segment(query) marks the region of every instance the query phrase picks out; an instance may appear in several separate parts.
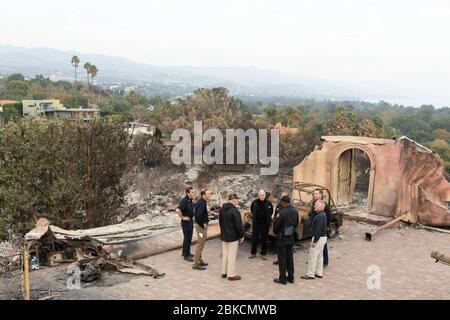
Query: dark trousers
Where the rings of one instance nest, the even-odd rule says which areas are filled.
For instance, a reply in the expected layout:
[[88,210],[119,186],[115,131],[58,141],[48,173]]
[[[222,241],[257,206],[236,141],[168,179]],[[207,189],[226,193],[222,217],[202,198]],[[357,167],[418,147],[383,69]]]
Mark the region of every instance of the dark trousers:
[[[293,249],[293,245],[286,245],[282,246],[278,246],[278,257],[279,275],[279,279],[284,282],[288,280],[293,280],[294,278],[294,268]],[[286,275],[287,272],[287,277]]]
[[254,255],[257,253],[257,248],[259,240],[260,238],[261,240],[261,255],[266,255],[267,253],[268,236],[270,225],[262,225],[254,224],[252,228],[252,243],[251,254]]
[[328,265],[329,259],[328,255],[328,251],[327,242],[324,247],[323,254],[323,263],[324,265]]
[[181,223],[184,237],[183,242],[182,257],[187,257],[191,255],[190,250],[192,240],[193,232],[193,224],[194,226],[193,220],[187,221],[182,220]]

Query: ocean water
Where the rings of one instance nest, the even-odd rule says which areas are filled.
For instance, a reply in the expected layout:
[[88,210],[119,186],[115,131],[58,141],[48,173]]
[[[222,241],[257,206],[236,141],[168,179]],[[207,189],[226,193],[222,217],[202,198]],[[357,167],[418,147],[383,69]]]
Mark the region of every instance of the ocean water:
[[377,103],[380,101],[384,101],[393,104],[402,105],[406,107],[410,106],[415,107],[419,107],[423,105],[432,105],[436,108],[446,107],[450,107],[450,103],[447,103],[439,99],[432,98],[426,99],[428,98],[394,98],[396,97],[390,98],[367,98],[361,97],[361,100],[372,103]]

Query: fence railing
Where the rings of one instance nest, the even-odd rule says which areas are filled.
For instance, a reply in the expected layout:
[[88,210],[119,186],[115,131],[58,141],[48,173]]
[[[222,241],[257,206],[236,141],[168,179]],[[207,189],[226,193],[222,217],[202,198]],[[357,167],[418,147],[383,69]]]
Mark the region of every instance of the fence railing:
[[8,242],[0,242],[0,300],[16,300],[29,299],[29,280],[28,257],[27,250],[24,250],[24,246],[15,247]]

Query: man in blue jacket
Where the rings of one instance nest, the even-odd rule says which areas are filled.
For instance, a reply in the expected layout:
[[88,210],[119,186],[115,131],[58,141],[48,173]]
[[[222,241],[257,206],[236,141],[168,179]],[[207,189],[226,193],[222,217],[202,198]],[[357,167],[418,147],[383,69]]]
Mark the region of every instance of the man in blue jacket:
[[[317,214],[314,209],[314,205],[317,200],[324,200],[324,194],[322,190],[320,189],[315,189],[313,192],[313,198],[311,204],[311,210],[309,214],[311,221],[312,221],[313,216]],[[330,206],[325,202],[325,207],[324,211],[326,215],[327,219],[327,231],[330,226],[332,215]],[[324,267],[328,266],[329,262],[328,248],[327,243],[326,243],[324,247],[323,256]]]
[[195,251],[193,269],[200,270],[205,270],[208,264],[202,260],[202,252],[204,248],[205,243],[207,239],[207,234],[209,219],[208,214],[207,203],[210,198],[211,192],[208,190],[201,190],[201,197],[195,205],[195,213],[194,211],[195,219],[195,227],[197,235],[197,242]]
[[306,275],[301,277],[302,279],[311,280],[323,277],[323,253],[324,247],[327,241],[327,219],[326,215],[324,211],[325,207],[325,202],[322,200],[317,200],[314,205],[314,209],[317,214],[313,216],[312,221],[312,233],[313,235],[311,243],[308,264],[308,271]]

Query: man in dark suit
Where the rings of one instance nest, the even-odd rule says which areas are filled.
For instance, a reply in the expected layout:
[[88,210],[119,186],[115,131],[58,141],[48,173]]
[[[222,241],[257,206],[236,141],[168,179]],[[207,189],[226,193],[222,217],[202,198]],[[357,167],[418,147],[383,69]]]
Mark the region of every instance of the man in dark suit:
[[[273,217],[273,220],[275,220],[279,214],[279,213],[282,208],[280,201],[276,206],[275,209]],[[281,197],[286,196],[288,196],[288,192],[282,192]],[[274,265],[278,265],[278,260],[277,260],[273,262]],[[276,238],[275,240],[275,249],[276,247]]]
[[266,261],[268,238],[269,230],[272,223],[273,207],[272,203],[268,200],[265,190],[260,190],[258,194],[258,199],[254,200],[251,205],[252,221],[252,241],[251,254],[249,258],[253,259],[256,257],[258,242],[261,241],[261,258]]
[[282,196],[280,203],[282,208],[274,222],[273,230],[276,235],[279,271],[279,277],[274,279],[274,282],[285,285],[287,282],[294,283],[294,263],[293,256],[294,234],[295,229],[299,222],[298,211],[295,207],[291,205],[289,196]]
[[241,276],[237,275],[236,270],[236,261],[239,243],[244,242],[244,231],[240,212],[238,208],[238,197],[235,193],[228,196],[228,203],[224,204],[219,210],[219,223],[221,231],[222,251],[222,278],[228,278],[229,281],[236,281],[241,280]]
[[181,224],[183,232],[183,244],[182,255],[185,261],[194,262],[193,256],[190,251],[193,233],[193,229],[194,209],[193,199],[195,195],[194,187],[187,187],[185,193],[185,197],[183,197],[176,209],[177,214],[181,220]]

